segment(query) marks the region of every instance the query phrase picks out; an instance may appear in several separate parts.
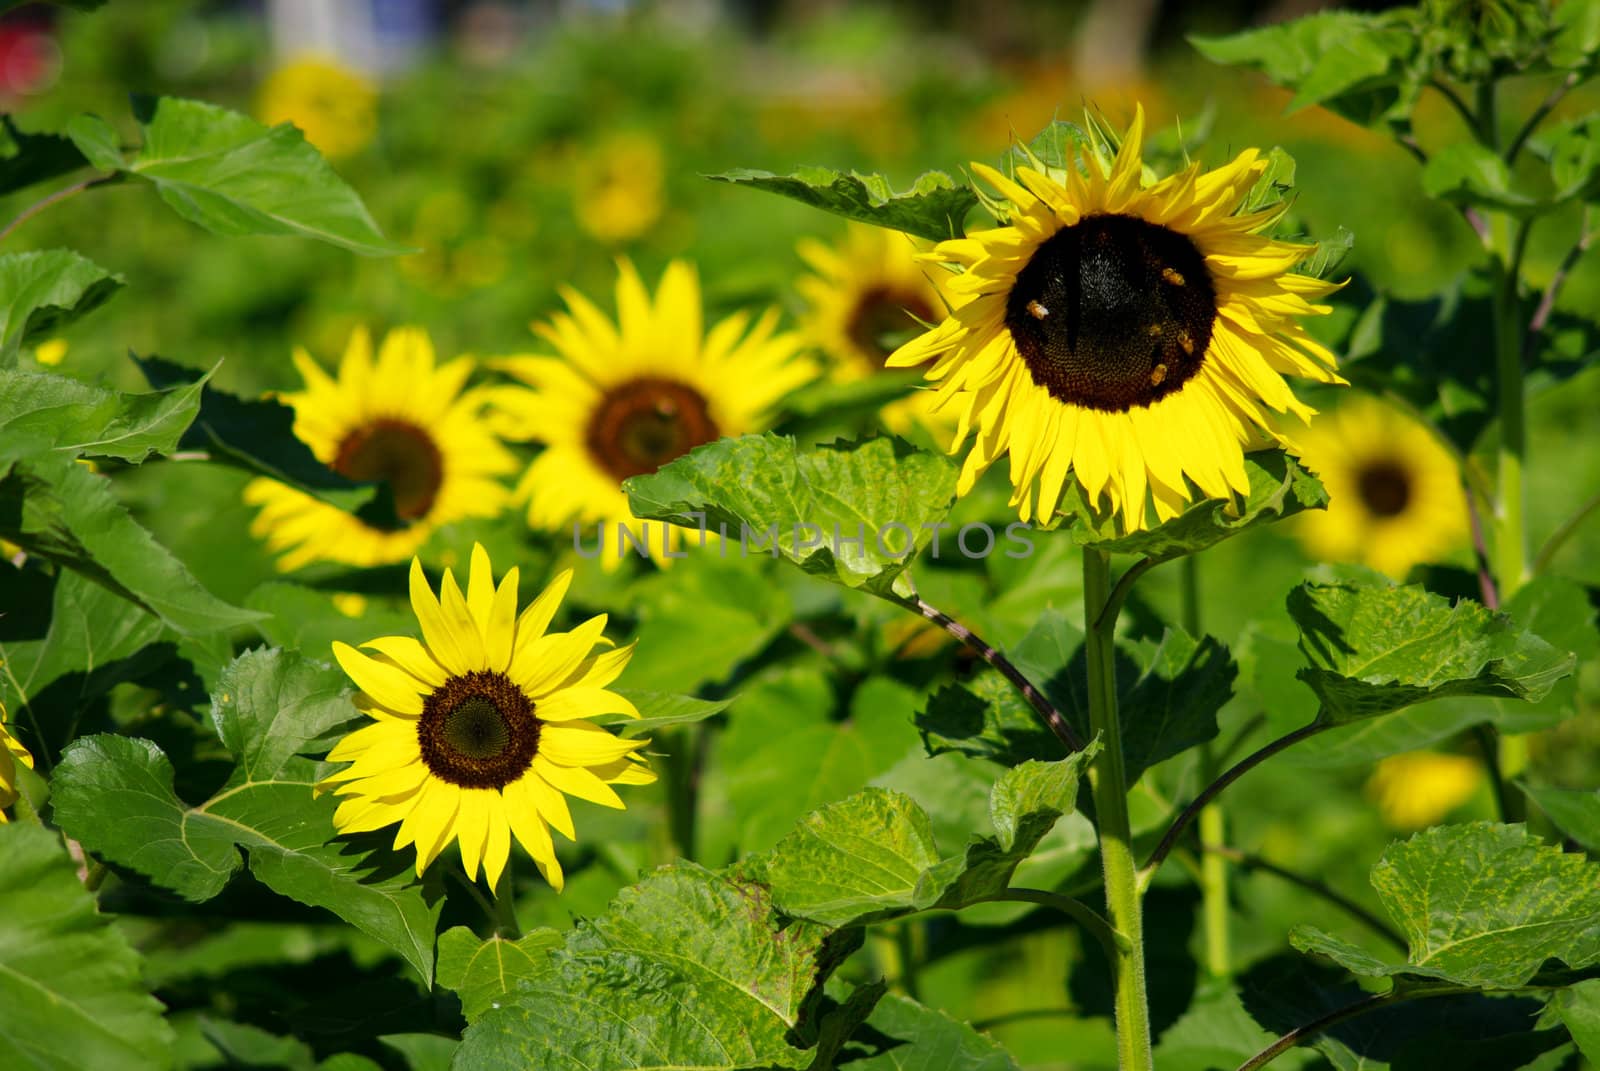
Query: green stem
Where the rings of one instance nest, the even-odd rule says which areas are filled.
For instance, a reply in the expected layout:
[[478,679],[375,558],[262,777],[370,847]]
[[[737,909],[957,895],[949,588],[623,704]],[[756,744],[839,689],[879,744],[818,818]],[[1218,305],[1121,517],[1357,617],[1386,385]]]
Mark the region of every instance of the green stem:
[[920,932],[920,924],[914,919],[903,919],[895,927],[894,938],[900,964],[899,980],[906,995],[914,1000],[921,1000],[918,978],[918,966],[923,955],[918,948]]
[[1009,888],[989,898],[997,902],[1025,902],[1051,907],[1069,916],[1094,937],[1102,949],[1110,966],[1114,969],[1121,955],[1132,950],[1132,944],[1126,936],[1118,931],[1103,917],[1080,901],[1059,893],[1026,888]]
[[1600,493],[1588,500],[1551,535],[1535,556],[1533,570],[1536,575],[1546,570],[1555,554],[1571,537],[1588,517],[1600,508]]
[[1496,518],[1496,587],[1501,603],[1508,601],[1526,579],[1527,565],[1523,476],[1526,448],[1525,395],[1522,336],[1518,311],[1518,277],[1521,255],[1526,244],[1529,223],[1519,224],[1509,260],[1495,254],[1491,260],[1494,278],[1493,327],[1497,371],[1500,432],[1498,459],[1499,506]]
[[1127,939],[1130,947],[1117,953],[1114,975],[1114,1005],[1120,1071],[1153,1071],[1153,1059],[1146,986],[1140,890],[1132,850],[1126,779],[1117,702],[1113,640],[1116,612],[1106,613],[1111,595],[1109,554],[1088,546],[1084,550],[1085,641],[1090,725],[1102,745],[1091,766],[1091,784],[1097,819],[1106,898],[1111,925]]
[[[1214,802],[1200,812],[1198,827],[1202,854],[1200,860],[1200,883],[1206,968],[1213,977],[1227,977],[1231,972],[1231,950],[1227,868],[1229,859],[1217,849],[1226,843],[1226,823],[1221,804]],[[1191,637],[1199,639],[1202,628],[1198,556],[1190,554],[1180,561],[1182,624]],[[1211,741],[1205,741],[1198,749],[1202,781],[1210,783],[1218,772],[1216,755]]]

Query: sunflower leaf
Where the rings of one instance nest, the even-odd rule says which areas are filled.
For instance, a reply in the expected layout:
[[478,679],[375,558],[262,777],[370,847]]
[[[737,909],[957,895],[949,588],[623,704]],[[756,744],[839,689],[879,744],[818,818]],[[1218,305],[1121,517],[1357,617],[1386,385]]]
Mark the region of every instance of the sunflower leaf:
[[482,940],[466,927],[456,926],[440,936],[438,944],[438,985],[456,992],[461,997],[463,1013],[470,1022],[503,1003],[515,990],[520,979],[535,977],[549,966],[549,952],[564,945],[564,936],[551,928],[538,928],[514,941],[497,936]]
[[135,97],[134,110],[144,134],[144,145],[131,159],[118,147],[113,130],[94,116],[80,116],[68,125],[68,135],[95,166],[153,183],[163,200],[182,217],[219,235],[295,235],[318,239],[364,255],[391,255],[412,250],[385,238],[359,197],[290,123],[268,127],[236,112],[191,99]]
[[956,471],[947,459],[890,437],[802,449],[794,439],[768,433],[721,440],[698,448],[652,475],[633,477],[623,483],[634,515],[707,532],[725,528],[723,552],[731,553],[727,544],[736,541],[741,555],[767,553],[792,562],[811,575],[899,602],[913,594],[904,572],[911,558],[930,542],[954,499]]
[[845,1066],[850,1071],[1018,1071],[1018,1064],[996,1041],[942,1012],[900,995],[888,995],[879,1001],[866,1021],[869,1032],[855,1043],[868,1053],[850,1060]]
[[1531,785],[1519,780],[1518,785],[1534,801],[1561,833],[1592,851],[1600,852],[1600,791],[1563,789],[1550,786]]
[[1505,211],[1521,217],[1528,217],[1550,211],[1565,200],[1582,192],[1585,186],[1581,184],[1560,201],[1536,198],[1518,189],[1510,169],[1500,155],[1477,143],[1463,141],[1450,145],[1431,157],[1423,169],[1422,184],[1427,195],[1458,205]]
[[621,688],[613,689],[634,703],[641,717],[607,716],[590,719],[593,723],[607,725],[616,729],[619,736],[631,738],[668,726],[701,722],[723,711],[734,702],[733,698],[711,701],[693,696]]
[[1600,866],[1579,854],[1567,854],[1528,834],[1523,826],[1481,822],[1435,828],[1389,846],[1371,872],[1371,881],[1380,901],[1406,938],[1410,950],[1405,964],[1393,964],[1313,927],[1297,927],[1290,941],[1299,950],[1329,958],[1359,976],[1435,980],[1488,989],[1509,989],[1528,983],[1548,959],[1558,959],[1576,971],[1600,961]]
[[68,138],[57,134],[24,132],[16,127],[9,115],[0,118],[0,195],[7,195],[39,182],[62,175],[86,166],[87,160]]
[[1059,525],[1074,543],[1122,553],[1139,554],[1159,562],[1198,552],[1256,525],[1282,519],[1309,509],[1325,508],[1328,498],[1319,480],[1283,450],[1246,454],[1243,461],[1250,489],[1241,503],[1209,498],[1193,504],[1181,514],[1150,529],[1120,534],[1116,515],[1102,511],[1086,501],[1081,485],[1071,480],[1057,509],[1064,516]]
[[172,1066],[173,1032],[162,1016],[162,1008],[141,982],[141,959],[107,917],[101,915],[76,873],[76,866],[56,834],[34,823],[0,824],[0,901],[6,905],[0,919],[0,1062],[4,1067],[67,1071],[85,1068],[112,1068],[151,1071]]
[[[605,914],[577,925],[538,973],[524,978],[499,1006],[482,1014],[467,1030],[453,1066],[463,1071],[508,1067],[533,1067],[554,1071],[607,1067],[786,1068],[810,1067],[818,1039],[838,1038],[822,1008],[821,987],[833,970],[860,942],[859,933],[836,935],[806,922],[781,926],[766,893],[757,885],[735,882],[688,862],[660,869],[637,886],[624,889]],[[865,1010],[857,1005],[846,1010],[857,1019]]]
[[1006,887],[1014,870],[1033,850],[1060,817],[1074,810],[1080,774],[1099,747],[1095,745],[1057,762],[1029,761],[1005,771],[991,789],[989,810],[995,836],[973,836],[962,853],[945,857],[936,844],[928,815],[909,795],[872,787],[807,815],[796,830],[767,852],[746,861],[749,873],[771,891],[774,904],[784,915],[836,927],[858,926],[931,909],[955,909],[985,900]]
[[805,167],[784,177],[768,171],[741,168],[706,176],[713,180],[770,191],[854,220],[901,231],[934,241],[963,237],[965,219],[979,199],[969,186],[959,185],[947,174],[939,171],[924,172],[906,192],[895,192],[886,178],[879,174],[846,173],[823,167]]
[[123,393],[91,385],[67,376],[0,369],[0,464],[50,453],[68,457],[117,458],[137,465],[152,455],[173,453],[200,407],[200,392],[210,373],[199,373],[191,383],[143,394]]
[[1300,649],[1311,664],[1297,674],[1320,698],[1319,724],[1341,725],[1385,714],[1432,699],[1450,696],[1498,696],[1539,700],[1575,665],[1575,656],[1517,628],[1511,619],[1465,599],[1455,605],[1419,586],[1396,586],[1374,575],[1371,583],[1304,583],[1289,594],[1288,610],[1300,629]]
[[34,339],[62,328],[104,304],[123,284],[123,278],[102,268],[75,252],[60,249],[0,255],[0,368],[13,366],[19,348]]
[[174,768],[164,753],[150,741],[111,735],[84,736],[66,750],[51,779],[55,821],[90,851],[194,902],[218,895],[241,866],[240,849],[246,851],[253,876],[275,891],[311,906],[325,908],[400,954],[427,980],[432,979],[434,930],[442,902],[424,894],[401,858],[362,838],[333,840],[334,798],[315,793],[319,764],[297,754],[333,727],[356,717],[343,675],[335,668],[310,661],[296,653],[261,648],[241,655],[225,670],[212,706],[219,735],[239,763],[225,786],[201,805],[189,806],[173,791]]

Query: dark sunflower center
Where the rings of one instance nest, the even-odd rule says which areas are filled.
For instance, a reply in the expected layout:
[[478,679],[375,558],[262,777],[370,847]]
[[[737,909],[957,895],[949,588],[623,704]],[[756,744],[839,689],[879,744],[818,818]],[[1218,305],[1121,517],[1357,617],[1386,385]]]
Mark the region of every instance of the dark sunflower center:
[[418,737],[423,761],[432,775],[463,788],[500,788],[521,778],[537,755],[541,724],[527,695],[501,672],[474,671],[450,678],[426,698],[418,726]]
[[1380,461],[1367,464],[1358,472],[1357,481],[1358,493],[1364,506],[1373,515],[1386,518],[1396,516],[1404,512],[1411,498],[1411,479],[1409,473],[1401,466],[1391,461]]
[[852,310],[846,325],[846,332],[853,345],[861,352],[871,356],[880,368],[902,334],[918,329],[920,321],[925,323],[940,319],[936,311],[918,294],[903,292],[887,287],[874,287],[861,295]]
[[1061,402],[1116,413],[1148,405],[1178,390],[1202,368],[1216,315],[1215,289],[1201,253],[1187,236],[1133,216],[1103,214],[1088,216],[1045,240],[1018,274],[1008,297],[1005,322],[1034,382]]
[[590,421],[586,438],[589,454],[619,481],[636,475],[649,474],[698,446],[716,440],[721,435],[709,412],[707,401],[697,390],[682,383],[654,377],[641,377],[613,387],[601,400]]
[[342,475],[352,480],[387,482],[392,492],[398,517],[408,521],[420,519],[430,511],[443,481],[442,457],[433,439],[426,431],[406,421],[381,418],[350,432],[339,445],[332,467]]

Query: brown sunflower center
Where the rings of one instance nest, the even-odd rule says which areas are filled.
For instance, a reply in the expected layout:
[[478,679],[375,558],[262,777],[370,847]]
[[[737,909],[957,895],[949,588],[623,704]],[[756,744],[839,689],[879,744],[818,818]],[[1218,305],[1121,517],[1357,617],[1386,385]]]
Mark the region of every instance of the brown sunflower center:
[[426,698],[417,729],[422,760],[432,775],[462,788],[500,788],[519,779],[528,769],[538,751],[541,722],[534,714],[535,705],[517,685],[500,672],[474,671],[450,678]]
[[396,514],[403,520],[412,521],[424,517],[431,510],[443,481],[442,456],[431,435],[410,422],[388,418],[380,418],[351,432],[341,441],[331,468],[351,480],[387,482],[394,497]]
[[846,334],[858,351],[871,357],[876,365],[881,367],[901,335],[919,328],[919,321],[926,323],[939,319],[937,311],[919,294],[878,286],[863,292],[852,309],[846,324]]
[[1043,242],[1017,276],[1008,297],[1005,322],[1034,382],[1062,402],[1115,413],[1151,404],[1181,388],[1202,367],[1217,313],[1215,288],[1200,251],[1187,236],[1130,215],[1102,214],[1088,216]]
[[639,377],[612,388],[599,402],[589,423],[586,438],[589,454],[608,472],[619,480],[653,472],[697,446],[714,441],[721,436],[704,395],[684,383],[655,377]]
[[1411,476],[1403,467],[1392,461],[1375,461],[1367,464],[1360,469],[1357,476],[1357,490],[1363,504],[1370,514],[1383,518],[1394,517],[1404,512],[1411,499]]

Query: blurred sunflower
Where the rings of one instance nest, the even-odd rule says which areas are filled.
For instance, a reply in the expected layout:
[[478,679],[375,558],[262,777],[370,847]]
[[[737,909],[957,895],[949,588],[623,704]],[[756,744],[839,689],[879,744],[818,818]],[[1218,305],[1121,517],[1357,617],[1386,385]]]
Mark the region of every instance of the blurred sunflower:
[[[880,372],[898,339],[944,317],[946,303],[937,282],[948,273],[939,268],[935,277],[916,258],[917,249],[910,237],[881,228],[851,223],[842,242],[835,247],[813,239],[802,239],[796,249],[813,273],[801,277],[795,286],[808,305],[800,327],[809,341],[831,359],[829,374],[835,382],[856,381]],[[914,417],[932,425],[932,391],[919,391],[884,408],[882,417],[891,429],[902,433]]]
[[31,754],[9,731],[4,721],[5,708],[0,704],[0,824],[9,821],[4,811],[19,799],[16,763],[20,763],[30,769],[34,766]]
[[294,123],[323,155],[332,159],[352,155],[369,145],[376,136],[378,93],[375,84],[327,56],[304,56],[279,67],[264,80],[258,92],[257,117],[269,126],[284,122]]
[[660,219],[663,209],[663,163],[661,149],[656,140],[640,132],[623,132],[602,140],[589,152],[576,171],[575,214],[584,231],[597,240],[609,244],[627,242],[648,232]]
[[987,467],[1009,450],[1013,499],[1022,519],[1052,519],[1070,469],[1091,503],[1101,504],[1129,531],[1147,527],[1147,497],[1153,497],[1157,522],[1172,518],[1196,496],[1229,498],[1248,489],[1243,452],[1287,437],[1277,414],[1308,420],[1313,411],[1294,398],[1284,374],[1337,383],[1334,355],[1306,334],[1296,318],[1330,311],[1313,303],[1337,285],[1288,272],[1315,249],[1261,236],[1286,208],[1239,213],[1267,162],[1252,148],[1210,173],[1197,164],[1150,186],[1143,185],[1141,108],[1111,162],[1096,153],[1056,174],[1019,166],[1015,182],[980,162],[971,166],[1004,200],[989,200],[1010,224],[938,244],[928,258],[959,264],[965,272],[946,283],[956,307],[938,326],[902,346],[886,362],[891,368],[936,361],[926,374],[959,418],[952,453],[976,430],[957,488],[964,495]]
[[480,421],[481,393],[462,389],[475,363],[465,356],[436,367],[432,342],[421,328],[396,328],[385,337],[374,364],[369,335],[362,329],[352,335],[335,380],[302,349],[292,355],[307,389],[280,395],[295,412],[294,432],[322,462],[350,480],[387,482],[393,496],[398,525],[353,514],[272,479],[255,479],[244,489],[245,502],[262,507],[251,531],[275,552],[284,551],[277,566],[286,572],[320,559],[365,567],[406,560],[441,525],[467,517],[495,516],[506,504],[506,490],[496,479],[515,471],[515,459]]
[[[673,261],[665,271],[653,302],[634,266],[623,259],[616,288],[617,318],[615,324],[583,295],[569,289],[562,291],[568,309],[534,328],[557,351],[555,356],[510,357],[493,363],[527,385],[492,389],[488,395],[496,429],[508,438],[540,441],[548,447],[532,462],[517,489],[532,527],[556,530],[570,523],[602,522],[602,562],[613,569],[621,558],[610,530],[633,519],[620,483],[629,477],[651,473],[701,444],[764,429],[770,412],[786,394],[814,378],[815,366],[797,355],[800,342],[795,334],[777,331],[778,310],[770,309],[752,324],[749,316],[738,312],[703,331],[700,289],[695,271],[686,261]],[[681,542],[682,529],[667,527],[672,546]]]
[[1386,757],[1378,763],[1365,785],[1365,793],[1377,806],[1384,822],[1391,828],[1402,831],[1415,831],[1434,825],[1471,799],[1485,780],[1482,763],[1468,756],[1419,751]]
[[1331,498],[1327,511],[1313,511],[1298,522],[1296,531],[1311,554],[1328,561],[1360,561],[1399,579],[1415,564],[1435,561],[1461,544],[1467,533],[1466,505],[1457,462],[1426,427],[1383,402],[1364,396],[1351,398],[1299,436],[1297,443],[1306,464],[1320,476]]
[[387,636],[363,644],[372,654],[334,642],[334,656],[362,692],[356,703],[374,722],[341,739],[326,759],[351,764],[318,784],[343,798],[333,820],[340,833],[368,832],[399,822],[394,849],[415,844],[419,876],[452,841],[458,842],[467,876],[475,881],[480,862],[490,888],[496,887],[507,863],[513,833],[558,892],[564,883],[548,827],[576,838],[565,794],[617,809],[625,807],[611,784],[651,784],[656,778],[636,753],[649,740],[623,739],[583,719],[604,715],[639,716],[631,701],[607,689],[631,659],[632,645],[595,654],[608,618],[602,613],[569,632],[547,632],[573,575],[564,570],[518,615],[518,568],[509,569],[496,588],[487,551],[474,544],[465,595],[446,568],[437,598],[416,559],[411,564],[410,597],[423,637]]

